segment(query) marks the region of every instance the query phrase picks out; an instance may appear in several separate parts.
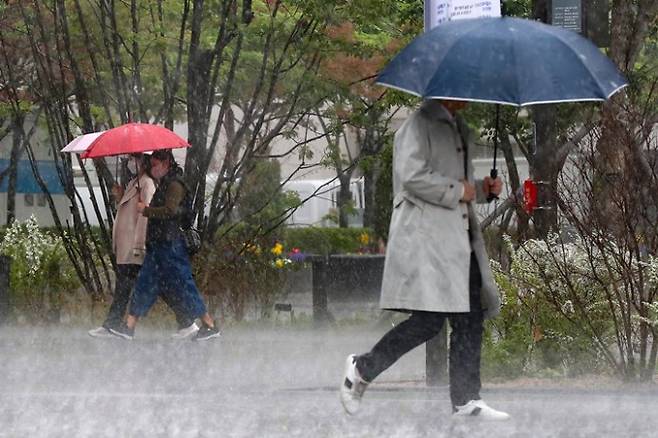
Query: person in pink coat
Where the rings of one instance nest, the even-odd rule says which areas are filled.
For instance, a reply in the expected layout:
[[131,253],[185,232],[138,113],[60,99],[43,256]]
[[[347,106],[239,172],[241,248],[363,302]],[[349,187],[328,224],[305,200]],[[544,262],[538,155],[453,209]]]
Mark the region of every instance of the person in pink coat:
[[[150,168],[149,161],[146,157],[140,154],[129,156],[128,169],[137,176],[129,182],[125,189],[116,184],[112,191],[115,200],[118,200],[116,217],[114,222],[112,240],[117,266],[114,298],[104,322],[100,327],[91,330],[87,333],[93,337],[115,337],[109,330],[119,326],[123,320],[137,276],[144,260],[146,248],[145,242],[148,219],[138,211],[138,202],[150,203],[156,189],[155,184],[149,173]],[[187,315],[185,308],[175,297],[163,293],[162,298],[165,302],[175,313],[179,328],[171,337],[183,339],[193,335],[200,329],[191,317]]]

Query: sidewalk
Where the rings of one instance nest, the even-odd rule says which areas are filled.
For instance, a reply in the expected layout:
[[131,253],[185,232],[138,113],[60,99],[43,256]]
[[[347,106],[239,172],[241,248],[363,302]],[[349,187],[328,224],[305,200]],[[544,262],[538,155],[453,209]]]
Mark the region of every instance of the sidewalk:
[[149,330],[138,332],[135,341],[91,339],[83,329],[51,328],[18,329],[2,327],[0,337],[0,437],[32,436],[49,437],[431,437],[655,437],[658,421],[653,414],[658,408],[657,390],[632,391],[614,388],[580,388],[486,385],[482,396],[493,406],[510,412],[514,420],[500,424],[451,421],[447,387],[425,388],[423,381],[424,348],[413,351],[388,371],[366,393],[359,417],[347,417],[341,409],[337,390],[346,354],[367,350],[381,333],[365,327],[320,331],[273,328],[229,328],[221,339],[198,344],[189,341],[175,342],[168,339],[169,333]]

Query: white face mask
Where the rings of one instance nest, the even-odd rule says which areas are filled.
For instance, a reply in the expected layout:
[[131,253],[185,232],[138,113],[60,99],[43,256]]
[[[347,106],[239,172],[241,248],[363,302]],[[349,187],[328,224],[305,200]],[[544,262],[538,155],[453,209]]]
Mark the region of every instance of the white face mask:
[[137,174],[138,169],[137,160],[133,157],[129,158],[129,159],[127,163],[127,167],[129,171],[133,174]]

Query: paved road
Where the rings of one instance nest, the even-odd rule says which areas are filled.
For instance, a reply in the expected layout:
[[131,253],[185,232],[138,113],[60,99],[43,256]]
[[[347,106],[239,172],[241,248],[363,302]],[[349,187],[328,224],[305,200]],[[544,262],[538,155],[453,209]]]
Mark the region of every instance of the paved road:
[[483,397],[491,404],[512,413],[514,420],[504,423],[452,422],[446,388],[428,389],[418,382],[423,378],[424,350],[418,348],[389,370],[367,391],[360,416],[351,418],[342,413],[335,388],[341,376],[343,360],[348,353],[366,350],[382,332],[359,327],[324,331],[268,327],[227,329],[221,339],[202,344],[170,341],[164,331],[142,330],[135,341],[89,339],[83,329],[17,328],[0,327],[0,437],[382,437],[658,437],[658,391],[565,390],[484,388]]

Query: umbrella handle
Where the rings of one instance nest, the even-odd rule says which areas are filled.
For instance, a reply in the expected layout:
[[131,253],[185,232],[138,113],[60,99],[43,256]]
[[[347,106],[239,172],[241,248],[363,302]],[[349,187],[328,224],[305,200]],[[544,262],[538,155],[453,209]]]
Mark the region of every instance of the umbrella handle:
[[[493,137],[494,146],[493,167],[490,171],[490,176],[493,181],[498,177],[498,172],[496,168],[497,160],[498,138],[498,134],[500,122],[500,106],[498,103],[496,106],[495,127],[494,138]],[[487,197],[487,203],[499,199],[497,195],[490,193]]]
[[[493,167],[490,171],[490,175],[491,179],[495,180],[498,176],[498,170],[494,168]],[[489,195],[487,197],[487,202],[491,202],[492,201],[497,200],[500,198],[498,196],[491,193],[489,193]]]

